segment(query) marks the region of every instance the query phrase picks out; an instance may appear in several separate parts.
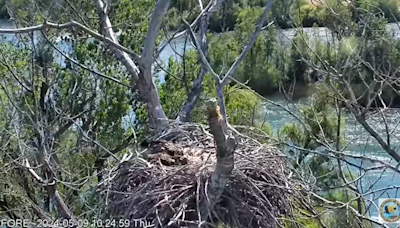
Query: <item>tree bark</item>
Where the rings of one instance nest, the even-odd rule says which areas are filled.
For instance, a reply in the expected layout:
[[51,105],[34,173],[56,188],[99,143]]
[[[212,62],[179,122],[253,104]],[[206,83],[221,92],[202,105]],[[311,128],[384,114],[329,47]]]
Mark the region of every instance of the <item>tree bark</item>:
[[381,136],[368,124],[365,118],[365,113],[359,108],[356,107],[358,104],[355,94],[350,84],[347,80],[343,79],[341,79],[350,95],[350,99],[352,99],[348,102],[344,102],[347,108],[353,115],[356,119],[371,136],[375,138],[375,139],[388,154],[399,164],[400,164],[400,156],[389,144],[385,142]]
[[[203,62],[197,77],[193,82],[193,86],[177,118],[178,121],[186,122],[190,121],[191,112],[196,105],[201,94],[202,90],[202,85],[203,79],[205,75],[208,71],[207,72],[207,67]],[[200,42],[200,47],[198,47],[206,57],[207,56],[208,48],[208,42],[206,37],[210,19],[214,12],[217,11],[224,1],[225,0],[218,0],[209,8],[209,12],[202,14],[202,15],[199,21],[200,25],[199,24]]]
[[209,212],[219,200],[223,193],[226,185],[229,180],[231,174],[234,167],[234,151],[237,145],[235,139],[232,137],[228,137],[224,130],[223,122],[223,118],[219,110],[219,107],[215,99],[208,100],[207,108],[208,120],[211,132],[214,137],[215,145],[216,143],[217,158],[217,162],[216,167],[210,178],[210,183],[207,189],[206,188],[208,198],[203,202],[201,209],[201,215],[203,221],[207,219]]
[[[170,3],[170,0],[159,0],[156,5],[150,22],[148,34],[146,38],[142,55],[138,60],[139,64],[137,66],[128,54],[117,48],[110,46],[111,51],[113,52],[117,60],[118,60],[125,66],[131,77],[131,81],[134,87],[138,89],[141,99],[146,103],[150,125],[156,131],[164,129],[168,125],[167,118],[162,108],[157,89],[154,83],[152,75],[153,56],[155,49],[155,42],[160,29],[162,20],[166,13]],[[93,0],[96,6],[101,22],[102,27],[101,29],[103,34],[114,42],[118,44],[118,41],[112,28],[111,22],[105,10],[104,3],[100,0]]]
[[56,181],[54,177],[54,174],[50,165],[46,160],[46,158],[48,155],[46,146],[42,142],[39,137],[38,142],[39,142],[38,149],[38,153],[39,159],[43,167],[43,173],[45,173],[47,177],[47,180],[44,180],[40,178],[39,179],[37,173],[35,176],[33,169],[29,170],[34,177],[36,176],[37,181],[45,186],[48,195],[55,206],[57,210],[59,217],[76,221],[74,216],[72,212],[59,194],[57,188]]
[[[251,48],[260,32],[264,28],[263,26],[266,21],[268,17],[268,13],[272,7],[273,3],[273,0],[269,0],[264,9],[264,11],[259,23],[257,25],[255,30],[244,47],[241,53],[232,65],[225,75],[222,80],[219,75],[215,73],[208,61],[201,47],[201,44],[196,37],[190,25],[186,22],[188,28],[189,34],[195,45],[200,55],[203,65],[211,75],[216,81],[217,85],[217,96],[221,109],[221,113],[224,120],[224,124],[227,129],[228,124],[225,105],[223,95],[223,90],[224,86],[231,82],[234,79],[236,71],[240,63],[245,57],[247,53]],[[274,22],[270,22],[266,27],[270,26]]]
[[65,219],[71,220],[76,223],[75,217],[72,212],[62,198],[59,193],[57,189],[56,181],[54,177],[54,173],[51,168],[49,163],[46,159],[47,156],[48,158],[47,147],[42,143],[46,141],[44,139],[43,142],[39,136],[38,139],[38,144],[37,146],[38,152],[37,156],[39,161],[42,166],[43,173],[46,175],[46,179],[41,178],[30,166],[27,158],[25,166],[27,167],[28,171],[34,178],[39,183],[45,187],[48,197],[50,197],[51,201],[54,205],[57,210],[58,217]]
[[167,118],[162,108],[158,92],[153,80],[152,75],[152,71],[151,67],[143,67],[139,75],[139,79],[137,82],[137,87],[142,100],[146,103],[147,107],[149,122],[151,127],[156,131],[164,129],[168,125]]

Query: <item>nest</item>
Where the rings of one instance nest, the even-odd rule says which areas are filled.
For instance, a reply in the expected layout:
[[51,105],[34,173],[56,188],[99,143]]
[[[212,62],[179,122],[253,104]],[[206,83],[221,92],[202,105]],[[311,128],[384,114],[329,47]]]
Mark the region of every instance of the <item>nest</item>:
[[151,140],[147,162],[137,160],[127,161],[120,164],[118,168],[102,186],[102,193],[107,204],[108,217],[131,220],[130,227],[144,227],[138,221],[145,221],[158,227],[199,227],[199,222],[205,227],[276,227],[285,223],[280,219],[291,213],[291,199],[293,195],[291,183],[283,154],[276,148],[265,146],[241,134],[233,134],[238,144],[235,150],[235,162],[231,177],[220,199],[208,212],[207,221],[202,221],[200,203],[207,199],[207,194],[205,190],[216,163],[215,147],[213,137],[203,126],[191,124],[172,124],[169,128]]

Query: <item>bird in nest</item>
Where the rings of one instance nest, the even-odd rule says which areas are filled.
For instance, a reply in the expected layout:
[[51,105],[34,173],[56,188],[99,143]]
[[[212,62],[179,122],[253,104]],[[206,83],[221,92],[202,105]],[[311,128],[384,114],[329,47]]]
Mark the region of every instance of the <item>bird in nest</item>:
[[184,153],[184,149],[180,144],[176,143],[169,142],[165,140],[156,140],[150,144],[150,154],[148,155],[149,159],[155,161],[159,159],[162,164],[167,166],[178,165],[183,165],[187,164],[187,159]]

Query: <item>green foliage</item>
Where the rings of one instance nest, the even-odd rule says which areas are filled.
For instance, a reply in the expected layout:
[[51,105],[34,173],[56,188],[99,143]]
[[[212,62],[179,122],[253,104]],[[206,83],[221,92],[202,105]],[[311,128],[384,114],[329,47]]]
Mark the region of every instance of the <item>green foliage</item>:
[[307,43],[309,40],[308,36],[302,31],[304,30],[299,30],[294,37],[291,45],[290,56],[290,70],[288,73],[289,80],[296,80],[296,82],[304,82],[304,74],[306,73],[307,67],[307,63],[303,61],[305,60],[303,59],[307,60],[311,57],[308,56],[309,51]]
[[[316,189],[316,193],[328,200],[335,202],[339,201],[345,203],[349,202],[350,206],[355,210],[362,210],[361,213],[365,211],[365,206],[362,200],[348,202],[356,198],[354,193],[344,188],[339,188],[344,184],[334,160],[324,155],[312,154],[307,160],[305,157],[304,152],[300,152],[300,156],[302,159],[303,167],[307,166],[307,168],[302,170],[310,170],[310,174],[314,176],[316,181],[315,185]],[[322,206],[316,206],[317,211],[324,212],[320,218],[322,223],[326,225],[326,227],[369,227],[370,224],[359,222],[351,209],[342,208],[340,209],[327,209]],[[313,134],[321,131],[311,127],[313,132],[309,133],[299,126],[293,125],[288,125],[283,128],[281,134],[284,134],[287,139],[291,139],[294,144],[306,149],[316,149],[322,145],[315,144],[310,143],[312,137],[316,137],[306,134]],[[302,219],[299,214],[299,218],[295,220],[306,227],[320,227],[320,222],[316,219]],[[325,132],[333,131],[335,127],[328,124],[328,127],[322,123],[321,126],[323,126]],[[344,174],[348,182],[352,180],[352,176],[348,173]],[[304,143],[307,142],[306,146],[297,143]]]
[[110,20],[112,20],[114,24],[123,24],[120,28],[121,34],[119,37],[119,42],[126,47],[129,48],[137,53],[141,52],[142,45],[145,38],[147,34],[148,26],[150,17],[148,16],[152,11],[156,2],[149,0],[134,1],[122,0],[117,5],[110,15]]
[[323,196],[329,201],[336,202],[349,203],[350,208],[341,208],[329,210],[323,209],[319,209],[322,210],[327,211],[321,219],[323,223],[328,225],[328,227],[336,228],[345,227],[363,227],[372,228],[372,224],[366,221],[361,221],[355,215],[353,210],[357,211],[361,213],[365,213],[366,208],[363,200],[353,200],[358,197],[352,192],[347,190],[341,189],[336,190],[332,190],[327,194]]
[[[187,97],[186,88],[192,88],[194,79],[197,77],[200,69],[200,60],[196,50],[191,50],[185,54],[184,59],[181,63],[177,62],[170,58],[168,66],[168,70],[165,78],[165,82],[159,86],[159,90],[160,98],[167,116],[172,119],[176,118],[176,117]],[[225,91],[225,100],[228,118],[230,123],[236,125],[253,125],[255,122],[258,116],[260,105],[260,99],[250,91],[227,86],[229,87]],[[206,123],[205,115],[203,107],[205,102],[208,98],[216,96],[216,91],[214,79],[212,79],[210,75],[205,74],[202,88],[203,90],[200,99],[191,116],[191,121],[195,122]]]
[[384,0],[380,1],[366,0],[359,0],[355,1],[358,8],[358,12],[361,16],[362,17],[367,15],[371,13],[379,14],[389,20],[389,22],[393,22],[399,18],[399,10],[398,12],[399,1],[397,0]]
[[280,28],[287,28],[291,26],[292,26],[290,11],[291,5],[297,0],[288,0],[284,1],[275,1],[273,6],[271,10],[271,15],[274,19],[275,17],[276,22]]
[[263,13],[263,8],[259,7],[249,8],[251,7],[243,9],[239,12],[236,25],[235,26],[235,36],[238,41],[239,39],[239,44],[243,45],[247,41],[249,36],[254,32],[254,26],[259,20],[259,19]]
[[[347,19],[355,16],[348,17],[353,9],[347,5],[347,1],[340,1],[330,0],[324,1],[329,7],[315,5],[306,0],[287,0],[285,1],[277,1],[273,4],[271,15],[275,20],[278,26],[282,28],[288,28],[294,26],[300,26],[311,27],[316,24],[332,28],[334,27],[346,29],[345,24],[349,25]],[[67,4],[47,0],[39,2],[35,4],[27,0],[10,0],[8,6],[14,16],[23,19],[24,23],[30,23],[41,22],[45,18],[49,20],[60,20],[59,15],[79,14],[85,11],[94,14],[93,5],[87,1],[71,1]],[[144,25],[148,23],[148,14],[154,5],[154,1],[143,0],[134,3],[127,1],[121,1],[111,7],[110,16],[113,21],[118,21],[117,24],[123,24],[122,31],[128,30],[130,32],[122,34],[121,40],[142,39],[141,34],[147,29]],[[228,0],[222,6],[223,10],[215,13],[210,22],[210,30],[214,32],[219,32],[234,29],[242,12],[254,7],[261,8],[265,6],[268,0]],[[172,1],[167,16],[168,20],[165,24],[169,30],[174,30],[180,27],[182,19],[189,21],[194,20],[200,11],[197,0],[180,0],[178,1]],[[368,12],[380,14],[386,18],[389,22],[393,22],[399,19],[398,5],[398,0],[383,0],[379,1],[369,0],[356,0],[356,6],[359,15]],[[0,3],[1,15],[9,16],[6,7],[5,1]],[[29,12],[35,12],[40,9],[41,14],[34,15]],[[202,3],[204,7],[208,4],[208,0]],[[94,20],[85,21],[91,24]]]
[[305,119],[305,123],[309,126],[309,128],[314,136],[322,137],[326,140],[331,141],[340,140],[336,138],[337,118],[336,116],[332,115],[333,111],[332,108],[332,104],[329,104],[329,98],[325,96],[321,96],[315,95],[317,96],[313,96],[313,104],[309,107],[302,108],[301,111]]
[[[315,24],[344,31],[351,20],[354,19],[353,10],[345,1],[328,0],[324,1],[325,5],[318,5],[318,1],[314,1],[315,5],[311,4],[309,0],[287,0],[285,1],[275,1],[272,10],[271,15],[275,20],[277,24],[280,28],[298,27],[299,26],[311,27]],[[267,0],[228,0],[223,5],[223,11],[217,12],[210,22],[210,30],[214,32],[219,32],[227,30],[233,30],[237,24],[241,15],[250,8],[261,8],[265,6]],[[356,4],[360,13],[367,11],[368,12],[377,13],[383,15],[390,22],[394,22],[399,16],[398,9],[398,0],[384,0],[380,1],[366,0],[357,0]],[[187,1],[179,1],[173,2],[168,14],[169,19],[168,24],[171,30],[179,27],[181,18],[192,21],[200,10],[196,0],[189,0]]]
[[[371,227],[368,223],[359,221],[354,214],[353,210],[360,211],[360,213],[364,213],[366,209],[363,200],[355,201],[352,199],[357,198],[353,192],[341,187],[344,184],[342,174],[349,182],[353,179],[351,173],[346,173],[338,172],[338,162],[323,154],[324,145],[319,143],[320,141],[335,145],[339,140],[339,144],[343,144],[343,137],[345,126],[345,121],[342,116],[338,127],[338,117],[333,106],[339,108],[337,102],[334,98],[333,93],[328,87],[322,84],[317,86],[316,93],[311,99],[311,104],[300,109],[304,117],[303,121],[304,125],[296,124],[289,124],[283,127],[278,134],[282,140],[288,141],[301,148],[306,149],[306,151],[298,150],[299,157],[296,162],[303,168],[301,172],[308,172],[315,177],[315,183],[316,193],[321,196],[330,201],[348,203],[353,208],[328,209],[317,203],[316,210],[322,214],[318,218],[302,219],[303,213],[308,214],[308,212],[303,211],[295,221],[309,228],[317,227],[321,227],[321,222],[326,227]],[[321,154],[308,154],[307,150],[313,150],[322,151]],[[289,223],[286,227],[291,227]],[[294,213],[300,213],[300,208],[299,211]],[[310,157],[306,158],[307,154]]]
[[[290,141],[301,148],[314,150],[321,146],[320,141],[331,143],[344,140],[341,138],[337,139],[338,121],[338,117],[334,108],[336,104],[334,97],[330,89],[324,85],[317,85],[315,94],[311,98],[311,105],[302,107],[300,110],[303,117],[303,124],[289,124],[284,126],[279,132],[281,139],[285,141]],[[345,126],[345,119],[341,115],[340,124],[341,122],[340,131],[340,135],[343,137]]]
[[[167,73],[165,77],[165,83],[161,84],[159,88],[160,101],[162,102],[164,111],[168,117],[172,119],[176,118],[187,97],[187,94],[192,87],[194,81],[197,77],[200,70],[200,60],[196,50],[191,50],[186,52],[182,63],[174,61],[172,57],[170,58],[167,69]],[[210,97],[215,97],[215,84],[212,78],[208,74],[204,76],[203,86],[203,91],[200,98],[199,104],[193,111],[191,118],[192,122],[205,122],[205,117],[204,112],[201,108],[203,101]]]
[[[42,135],[53,135],[55,142],[52,150],[60,162],[58,190],[77,215],[89,211],[97,213],[100,201],[94,191],[101,177],[101,173],[114,163],[111,153],[125,152],[132,142],[118,148],[135,131],[140,139],[146,132],[146,109],[142,103],[136,100],[136,91],[105,79],[68,61],[62,66],[52,62],[56,59],[51,47],[44,38],[40,38],[34,49],[29,45],[22,46],[0,45],[0,79],[1,83],[0,92],[0,129],[7,133],[0,154],[0,165],[11,172],[2,173],[0,188],[3,198],[22,213],[25,205],[31,202],[43,206],[47,200],[45,190],[26,177],[26,173],[13,164],[22,154],[36,167],[41,164],[36,150],[31,149]],[[308,68],[304,59],[313,63],[323,62],[338,69],[349,64],[353,68],[345,75],[349,77],[359,73],[363,75],[362,81],[350,81],[359,85],[363,82],[371,82],[375,73],[362,64],[355,64],[353,56],[359,55],[368,63],[373,63],[379,73],[398,77],[397,67],[400,60],[400,42],[391,40],[385,29],[388,20],[398,19],[398,1],[392,0],[377,1],[367,0],[356,1],[360,10],[357,15],[345,2],[327,0],[329,7],[311,5],[307,0],[277,1],[270,15],[278,20],[278,24],[287,27],[293,25],[325,25],[335,32],[340,40],[338,46],[317,42],[309,47],[307,38],[301,31],[297,33],[290,48],[282,47],[278,41],[277,30],[272,26],[262,32],[236,72],[236,79],[246,83],[261,95],[268,95],[277,91],[280,84],[295,81],[304,81]],[[228,0],[211,20],[210,31],[236,30],[235,32],[214,35],[210,40],[208,58],[214,70],[223,75],[239,55],[260,18],[267,0]],[[341,119],[339,127],[334,108],[337,104],[330,89],[320,84],[310,106],[301,109],[304,125],[288,124],[280,130],[279,137],[305,149],[319,149],[323,146],[320,141],[331,143],[342,142],[345,120]],[[46,0],[35,2],[23,0],[9,0],[9,7],[18,25],[29,25],[41,23],[45,20],[60,23],[75,20],[92,28],[98,28],[98,17],[92,1],[73,1],[69,4]],[[159,85],[160,98],[168,118],[175,119],[199,73],[201,62],[195,50],[185,52],[183,62],[178,62],[170,59],[167,67],[168,71],[164,83]],[[134,1],[122,0],[115,4],[111,4],[108,12],[115,29],[121,34],[118,38],[121,44],[139,53],[148,30],[149,16],[155,5],[155,1],[147,0]],[[88,67],[112,77],[126,84],[130,83],[124,69],[104,47],[100,42],[90,42],[69,29],[72,35],[70,56]],[[230,124],[253,126],[270,135],[272,130],[259,117],[261,100],[250,91],[239,89],[233,83],[226,88],[225,99]],[[317,177],[316,187],[324,196],[333,201],[348,202],[353,196],[348,191],[326,191],[341,184],[341,178],[336,171],[332,160],[324,156],[308,156],[299,152],[302,162],[311,167],[312,174]],[[173,0],[164,24],[168,28],[178,28],[183,18],[189,21],[194,19],[200,11],[197,0]],[[215,97],[215,81],[206,73],[203,82],[203,92],[192,114],[192,122],[205,123],[203,104],[208,98]],[[323,219],[333,227],[357,227],[352,218],[349,222],[343,220],[337,215],[346,211],[336,211]],[[135,113],[137,123],[127,132],[122,125],[122,118],[131,112]],[[50,100],[45,112],[41,108],[42,91],[45,86],[49,87],[46,100]],[[47,29],[45,33],[53,43],[59,35],[57,31]],[[320,227],[314,220],[301,222],[307,227]],[[393,99],[393,91],[385,90],[382,95]],[[351,202],[351,206],[358,210],[362,202]],[[38,167],[37,171],[40,176],[45,176],[45,172]],[[365,88],[360,86],[357,96],[365,92]],[[27,45],[31,42],[28,36],[22,36]],[[27,91],[23,85],[30,87],[32,91]],[[54,209],[50,209],[49,214],[55,214]],[[376,13],[383,17],[377,18]]]
[[[8,84],[0,88],[0,94],[5,113],[1,113],[4,117],[13,114],[13,122],[6,118],[0,120],[1,131],[5,130],[6,124],[11,137],[9,143],[3,146],[2,150],[7,151],[18,159],[24,158],[28,159],[32,166],[40,166],[39,152],[32,149],[36,144],[38,137],[47,136],[54,138],[54,143],[51,149],[52,153],[57,154],[58,165],[64,170],[56,175],[60,179],[57,189],[68,205],[72,205],[73,214],[81,214],[88,211],[88,207],[96,207],[98,202],[94,190],[97,186],[98,179],[92,173],[101,172],[107,166],[109,154],[102,148],[115,149],[129,136],[122,127],[122,117],[127,115],[130,106],[128,98],[129,91],[126,87],[104,79],[93,73],[68,62],[64,65],[54,62],[55,58],[51,46],[39,39],[35,47],[38,52],[33,52],[29,45],[24,46],[7,44],[0,44],[0,69],[2,81]],[[23,211],[25,202],[35,202],[41,207],[46,203],[46,190],[26,178],[31,176],[19,170],[6,154],[0,151],[0,164],[6,163],[14,165],[6,168],[11,171],[5,175],[7,179],[17,179],[7,188],[11,192],[18,194],[19,199],[14,199],[12,194],[5,195],[6,202],[14,202],[13,208]],[[99,50],[97,44],[84,42],[74,42],[73,50],[68,53],[83,64],[112,76],[125,84],[129,84],[129,80],[121,69],[119,64]],[[41,168],[35,169],[39,176],[45,177],[45,172]],[[51,42],[57,37],[51,32],[47,32]],[[30,145],[28,149],[20,150],[22,144]],[[101,147],[89,140],[95,139]],[[31,88],[32,92],[27,91],[23,86]],[[54,214],[54,209],[50,208],[49,214]],[[0,185],[1,193],[6,188]],[[73,183],[73,188],[65,183]],[[7,103],[10,96],[12,103]],[[101,160],[103,165],[96,164]]]
[[[221,72],[226,73],[229,68],[233,63],[242,50],[241,51],[242,46],[239,46],[238,42],[232,34],[233,33],[225,33],[220,35],[210,40],[209,45],[209,52],[208,56],[210,61],[210,64],[216,72]],[[239,77],[241,76],[236,76]]]
[[233,124],[237,125],[254,126],[259,119],[260,107],[261,103],[259,98],[250,91],[243,89],[236,89],[231,87],[227,89],[225,95],[227,112],[228,116],[228,121]]
[[[278,38],[274,27],[269,27],[266,33],[261,33],[258,37],[250,50],[247,54],[240,66],[236,74],[240,82],[248,82],[249,86],[262,95],[269,95],[278,90],[279,83],[284,79],[288,69],[288,64],[286,60],[287,54],[278,42]],[[249,24],[254,24],[258,17],[250,16],[251,15],[260,15],[263,9],[257,8],[254,9],[250,9],[244,12],[240,15],[238,23],[235,29],[235,36],[238,43],[237,46],[243,47],[246,43],[251,35],[254,31],[253,27]],[[215,55],[219,54],[216,49],[213,54]],[[227,62],[233,62],[234,58]],[[226,71],[229,67],[225,67]],[[218,59],[215,56],[214,59]]]
[[318,15],[320,8],[314,4],[310,4],[309,0],[296,0],[291,6],[290,10],[291,14],[294,19],[294,23],[298,26],[304,25],[308,27],[312,26],[315,24],[313,23],[318,23],[317,21]]
[[353,36],[343,39],[340,43],[339,51],[343,56],[345,58],[349,58],[353,56],[355,56],[360,52],[358,51],[359,47],[358,38],[354,36]]
[[326,2],[327,7],[322,7],[318,15],[318,18],[321,23],[332,31],[337,35],[340,40],[342,36],[347,36],[351,35],[351,28],[355,26],[353,19],[352,9],[346,1],[328,0],[324,2]]
[[397,0],[381,0],[383,1],[379,1],[379,3],[378,8],[382,11],[383,15],[389,20],[389,22],[397,21],[395,20],[399,19],[399,1]]

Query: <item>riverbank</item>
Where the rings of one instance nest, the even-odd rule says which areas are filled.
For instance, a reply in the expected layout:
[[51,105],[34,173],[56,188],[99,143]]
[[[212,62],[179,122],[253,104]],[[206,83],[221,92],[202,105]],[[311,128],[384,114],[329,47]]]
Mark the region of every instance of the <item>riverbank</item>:
[[[303,28],[308,28],[317,27],[321,28],[326,26],[325,21],[321,19],[320,11],[322,12],[326,6],[325,1],[317,0],[309,0],[303,1],[299,0],[291,3],[284,3],[276,4],[275,9],[272,10],[271,19],[275,20],[275,24],[281,29],[298,29],[300,25]],[[229,1],[224,7],[224,15],[218,15],[217,17],[213,17],[209,24],[209,30],[213,33],[220,33],[222,32],[233,31],[239,20],[240,13],[249,8],[249,9],[264,7],[264,1],[255,2],[249,1],[238,1]],[[197,3],[189,0],[186,6],[171,4],[168,14],[169,19],[166,25],[168,30],[175,31],[181,27],[180,22],[181,22],[177,15],[184,14],[187,10],[191,10],[190,6]],[[399,10],[392,10],[397,7],[391,5],[392,0],[387,3],[380,3],[378,7],[385,17],[388,23],[394,23],[400,20]],[[0,20],[7,20],[11,18],[6,7],[6,2],[2,1],[0,4]],[[294,8],[299,8],[299,13],[303,18],[299,21],[295,21],[291,14]],[[195,19],[196,15],[192,15],[185,19],[190,21]],[[25,5],[22,1],[21,6]],[[388,10],[393,12],[387,12]]]

